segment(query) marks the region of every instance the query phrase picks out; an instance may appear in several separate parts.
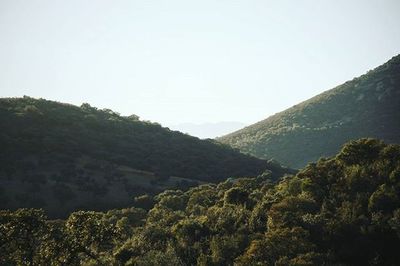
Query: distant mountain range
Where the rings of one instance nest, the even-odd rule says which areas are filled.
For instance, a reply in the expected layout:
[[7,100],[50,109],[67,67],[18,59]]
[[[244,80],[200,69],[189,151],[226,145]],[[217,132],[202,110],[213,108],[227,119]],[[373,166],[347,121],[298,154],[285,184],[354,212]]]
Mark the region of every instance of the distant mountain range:
[[0,100],[0,209],[14,209],[20,207],[42,207],[53,217],[59,217],[75,210],[81,209],[102,210],[127,206],[133,204],[133,197],[147,193],[151,194],[170,188],[184,189],[205,182],[219,182],[231,177],[256,176],[267,170],[272,172],[271,178],[277,178],[289,170],[263,160],[244,154],[214,140],[204,140],[162,127],[159,124],[141,121],[134,115],[124,117],[108,109],[98,109],[87,104],[77,106],[39,99],[25,98],[4,98]]
[[274,159],[290,167],[300,168],[310,162],[322,157],[332,156],[339,151],[341,145],[350,140],[365,137],[372,137],[382,139],[389,143],[400,143],[400,56],[396,56],[386,63],[363,75],[325,92],[284,111],[271,116],[264,120],[217,139],[220,142],[241,150],[242,152],[266,159]]
[[223,122],[209,123],[182,123],[169,126],[169,128],[194,136],[198,137],[202,139],[219,137],[244,127],[246,124],[239,122],[235,122],[221,121]]

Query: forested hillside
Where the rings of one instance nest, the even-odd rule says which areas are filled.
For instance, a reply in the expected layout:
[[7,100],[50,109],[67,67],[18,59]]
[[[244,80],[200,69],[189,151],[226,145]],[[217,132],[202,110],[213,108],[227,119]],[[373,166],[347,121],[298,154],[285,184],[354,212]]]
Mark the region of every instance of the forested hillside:
[[107,109],[100,110],[85,103],[81,107],[45,100],[25,97],[0,99],[0,209],[23,207],[42,207],[55,216],[64,215],[71,211],[80,209],[101,210],[126,206],[133,201],[133,196],[161,191],[167,188],[187,188],[202,182],[218,182],[230,177],[245,176],[255,176],[269,169],[275,178],[281,176],[286,170],[275,164],[242,154],[225,145],[209,140],[203,140],[164,128],[155,123],[140,121],[136,115],[125,117]]
[[185,192],[178,190],[168,190],[154,197],[155,206],[149,210],[134,208],[109,211],[105,213],[80,211],[72,214],[64,221],[50,221],[40,210],[24,209],[13,212],[0,210],[0,265],[105,265],[290,265],[398,265],[400,258],[398,250],[400,243],[400,145],[388,145],[375,139],[364,139],[347,143],[335,157],[320,160],[309,165],[294,176],[288,176],[274,183],[265,175],[254,178],[243,178],[195,187]]
[[363,137],[373,137],[382,139],[390,143],[400,143],[400,56],[396,56],[383,65],[359,77],[345,83],[293,107],[248,127],[217,139],[222,143],[228,144],[246,153],[251,154],[260,158],[273,159],[291,167],[298,168],[303,167],[309,162],[335,154],[346,141]]

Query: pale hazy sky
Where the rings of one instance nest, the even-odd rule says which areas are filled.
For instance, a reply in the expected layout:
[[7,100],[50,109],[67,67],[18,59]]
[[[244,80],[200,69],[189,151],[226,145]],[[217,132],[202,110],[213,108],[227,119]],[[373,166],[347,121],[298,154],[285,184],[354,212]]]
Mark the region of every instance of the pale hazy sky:
[[40,0],[0,0],[0,97],[7,97],[27,95],[76,104],[87,102],[100,108],[110,108],[125,115],[134,113],[145,119],[159,122],[165,125],[187,122],[199,123],[225,121],[255,122],[363,73],[383,63],[400,52],[400,0],[381,0],[283,1],[231,1],[176,1],[170,0],[160,1]]

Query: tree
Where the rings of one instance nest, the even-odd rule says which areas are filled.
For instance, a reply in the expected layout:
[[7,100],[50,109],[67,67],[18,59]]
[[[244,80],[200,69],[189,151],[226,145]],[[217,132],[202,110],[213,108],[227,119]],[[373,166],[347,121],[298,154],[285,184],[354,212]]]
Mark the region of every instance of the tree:
[[29,209],[19,209],[14,212],[4,210],[0,210],[0,255],[0,264],[5,265],[13,264],[15,263],[19,265],[31,265],[38,264],[39,259],[39,251],[43,241],[48,233],[48,229],[45,221],[46,217],[44,214],[43,210]]
[[248,199],[249,194],[247,191],[241,188],[237,187],[233,187],[225,192],[224,198],[224,202],[227,204],[245,204],[248,202],[249,198]]
[[113,225],[106,222],[103,218],[103,213],[80,211],[71,214],[65,224],[65,232],[68,243],[68,248],[71,254],[75,254],[73,258],[71,258],[75,263],[79,263],[79,258],[78,254],[83,256],[84,258],[89,259],[98,260],[100,252],[110,249],[113,245],[112,243],[115,238],[117,238],[116,229]]

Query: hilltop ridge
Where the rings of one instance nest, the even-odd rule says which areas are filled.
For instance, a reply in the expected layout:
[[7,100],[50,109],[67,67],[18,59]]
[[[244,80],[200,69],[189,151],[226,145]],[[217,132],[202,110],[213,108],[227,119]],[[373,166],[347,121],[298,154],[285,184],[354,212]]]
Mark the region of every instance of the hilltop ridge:
[[350,140],[365,137],[380,138],[389,143],[400,143],[400,55],[394,57],[386,63],[370,71],[363,75],[322,93],[312,98],[254,124],[216,139],[223,143],[239,149],[243,152],[260,158],[273,159],[291,167],[300,168],[321,157],[327,157],[336,153],[342,144]]
[[184,189],[200,183],[222,181],[229,177],[256,176],[267,170],[271,171],[271,178],[277,178],[287,171],[278,165],[246,155],[214,140],[202,140],[176,131],[172,131],[156,123],[142,121],[135,115],[125,117],[108,109],[100,110],[86,103],[78,106],[40,99],[25,98],[0,98],[0,147],[0,208],[37,207],[43,208],[52,214],[63,215],[78,209],[101,210],[126,206],[133,203],[133,197],[147,193],[152,194],[170,188]]

